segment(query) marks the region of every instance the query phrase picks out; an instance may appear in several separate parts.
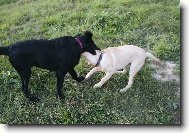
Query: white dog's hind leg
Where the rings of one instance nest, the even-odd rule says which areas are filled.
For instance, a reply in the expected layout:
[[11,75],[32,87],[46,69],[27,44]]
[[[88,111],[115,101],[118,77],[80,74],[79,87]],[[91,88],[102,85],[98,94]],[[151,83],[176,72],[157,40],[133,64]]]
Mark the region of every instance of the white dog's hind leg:
[[96,72],[102,70],[98,67],[96,67],[92,69],[85,77],[85,79],[89,78],[90,76]]
[[120,92],[126,92],[127,90],[128,89],[132,86],[134,77],[139,70],[140,70],[144,63],[144,60],[143,62],[141,61],[137,62],[139,61],[131,63],[131,65],[129,73],[129,79],[128,83],[126,87],[120,90]]
[[113,74],[115,72],[108,72],[110,73],[106,73],[106,74],[101,80],[99,83],[95,84],[93,88],[98,88],[102,86],[109,78],[110,80],[110,78]]

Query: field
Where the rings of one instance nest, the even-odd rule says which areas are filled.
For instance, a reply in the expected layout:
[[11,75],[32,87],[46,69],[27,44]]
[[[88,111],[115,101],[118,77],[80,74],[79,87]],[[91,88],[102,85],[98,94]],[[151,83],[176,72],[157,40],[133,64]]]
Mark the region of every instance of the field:
[[[99,47],[103,48],[128,44],[134,44],[150,51],[162,60],[165,64],[164,68],[160,68],[148,60],[144,66],[135,78],[133,86],[125,93],[122,94],[118,91],[126,86],[128,79],[128,73],[122,75],[116,74],[101,88],[94,89],[92,86],[102,78],[104,74],[100,72],[95,74],[89,79],[79,83],[73,80],[70,75],[67,75],[64,84],[66,98],[64,102],[56,98],[56,78],[54,72],[51,72],[37,68],[33,68],[29,87],[36,95],[40,97],[40,102],[36,103],[32,103],[26,99],[21,90],[21,82],[19,77],[16,72],[10,64],[7,56],[0,56],[0,123],[11,124],[170,124],[181,124],[180,79],[180,16],[179,1],[175,0],[74,0],[0,0],[0,45],[4,46],[12,44],[18,41],[29,39],[50,39],[67,35],[73,36],[86,30],[92,31],[94,35],[93,39]],[[76,69],[79,74],[84,76],[93,68],[87,64],[86,60],[82,57],[80,62]],[[159,72],[161,76],[158,79],[158,69],[163,69]]]

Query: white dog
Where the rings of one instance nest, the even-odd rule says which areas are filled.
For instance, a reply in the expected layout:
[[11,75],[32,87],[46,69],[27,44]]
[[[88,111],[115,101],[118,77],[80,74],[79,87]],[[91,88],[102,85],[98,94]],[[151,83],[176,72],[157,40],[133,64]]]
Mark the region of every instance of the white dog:
[[[125,73],[126,71],[126,67],[130,62],[131,64],[129,74],[129,79],[128,83],[126,87],[120,90],[120,92],[126,92],[127,89],[130,88],[133,83],[133,79],[136,74],[141,68],[144,65],[146,57],[148,57],[155,61],[160,62],[160,60],[155,57],[150,53],[146,52],[141,48],[136,46],[130,45],[123,45],[125,46],[111,47],[107,48],[101,51],[97,50],[96,51],[97,55],[93,55],[87,52],[83,53],[83,56],[87,59],[89,63],[95,66],[86,76],[85,78],[87,79],[88,78],[95,72],[99,71],[103,71],[106,73],[105,77],[102,78],[100,82],[94,85],[94,88],[100,87],[115,73]],[[117,71],[121,69],[125,69],[122,71]]]

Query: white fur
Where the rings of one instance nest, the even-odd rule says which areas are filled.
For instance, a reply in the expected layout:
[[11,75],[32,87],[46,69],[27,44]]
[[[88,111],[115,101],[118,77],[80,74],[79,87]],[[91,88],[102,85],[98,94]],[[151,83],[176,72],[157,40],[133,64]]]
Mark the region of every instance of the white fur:
[[[102,51],[103,52],[102,61],[101,59],[100,64],[98,67],[94,67],[86,76],[85,78],[87,79],[88,78],[95,72],[99,71],[103,71],[106,73],[105,77],[102,78],[100,82],[94,85],[94,88],[99,87],[100,87],[115,73],[125,73],[126,71],[126,67],[129,63],[131,64],[129,74],[129,79],[128,83],[126,87],[120,90],[120,92],[126,92],[127,89],[130,88],[133,83],[134,76],[136,75],[136,74],[141,68],[144,65],[146,57],[148,57],[155,61],[160,62],[160,60],[155,57],[150,53],[146,52],[141,48],[133,45],[123,45],[125,46],[111,47],[107,48]],[[99,58],[101,51],[96,50],[97,54],[95,55],[93,55],[87,52],[83,53],[83,55],[88,61],[88,62],[94,66],[97,62]],[[125,69],[122,71],[117,71],[121,69]]]

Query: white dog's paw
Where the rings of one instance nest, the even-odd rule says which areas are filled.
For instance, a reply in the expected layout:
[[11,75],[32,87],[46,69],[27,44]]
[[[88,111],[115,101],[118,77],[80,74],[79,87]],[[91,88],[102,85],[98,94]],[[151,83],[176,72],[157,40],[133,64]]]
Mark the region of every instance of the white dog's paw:
[[128,90],[124,88],[120,90],[120,93],[123,93],[127,91]]
[[94,85],[93,88],[100,88],[101,86],[101,85],[97,83],[97,84]]
[[85,77],[85,79],[87,79],[91,76],[87,74]]

